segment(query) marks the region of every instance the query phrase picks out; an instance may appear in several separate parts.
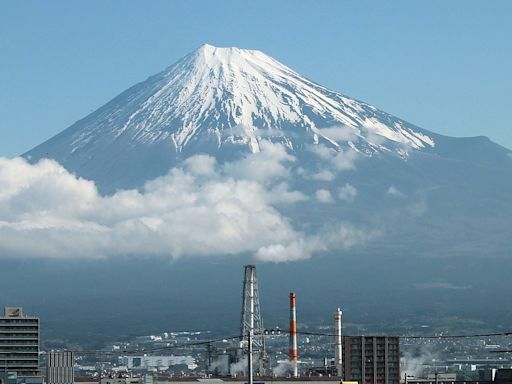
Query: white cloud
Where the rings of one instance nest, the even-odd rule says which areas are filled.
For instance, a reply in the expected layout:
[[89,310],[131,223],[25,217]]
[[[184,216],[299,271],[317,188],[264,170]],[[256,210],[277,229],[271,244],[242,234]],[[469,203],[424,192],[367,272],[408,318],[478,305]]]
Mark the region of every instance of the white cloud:
[[253,154],[248,155],[239,161],[228,163],[224,165],[224,172],[228,175],[241,179],[241,178],[254,180],[265,183],[281,178],[285,178],[289,176],[289,168],[287,165],[296,161],[295,157],[287,153],[286,149],[283,145],[277,144],[273,144],[264,140],[259,143],[261,151]]
[[334,171],[340,172],[355,169],[355,163],[359,157],[358,153],[352,149],[340,150],[335,150],[328,147],[322,144],[314,145],[309,147],[309,150],[322,160],[326,161],[330,164]]
[[327,245],[328,249],[347,249],[358,245],[362,245],[367,243],[382,235],[382,230],[378,229],[364,229],[358,228],[347,222],[341,222],[326,231],[322,235],[322,243]]
[[301,201],[307,200],[309,198],[301,192],[297,191],[290,191],[287,183],[283,182],[279,184],[266,191],[266,201],[272,204],[292,204]]
[[341,171],[351,170],[355,169],[355,162],[358,157],[358,153],[353,150],[345,150],[347,151],[337,153],[332,160],[332,162],[336,170]]
[[[206,155],[193,156],[183,163],[183,167],[171,169],[168,174],[149,182],[140,190],[121,190],[110,196],[101,196],[93,182],[75,177],[53,160],[43,160],[33,165],[20,158],[12,159],[0,158],[0,257],[99,258],[121,255],[135,255],[173,258],[223,255],[254,254],[258,260],[277,262],[309,258],[316,252],[349,247],[367,242],[368,234],[343,223],[334,236],[332,231],[305,235],[294,228],[291,219],[279,212],[278,207],[309,199],[301,192],[290,188],[288,164],[296,160],[279,144],[262,144],[262,152],[249,155],[238,162],[217,164],[214,158]],[[324,202],[333,201],[329,190],[318,190],[315,197]]]
[[322,170],[316,173],[311,176],[311,179],[321,181],[330,181],[334,180],[335,176],[330,170]]
[[309,259],[314,253],[335,250],[346,250],[358,245],[363,245],[382,235],[381,230],[365,230],[355,227],[349,223],[343,222],[335,225],[331,225],[319,233],[315,235],[307,237],[303,236],[298,240],[285,245],[281,244],[275,244],[263,247],[258,250],[255,257],[260,261],[279,263]]
[[315,196],[317,200],[321,203],[330,203],[333,201],[332,196],[329,190],[323,189],[319,189],[315,192]]
[[[364,129],[363,133],[367,140],[369,142],[373,144],[378,146],[383,145],[389,140],[384,136],[378,133],[371,129]],[[394,142],[397,143],[398,145],[398,142]]]
[[325,248],[319,246],[316,238],[308,239],[303,239],[303,238],[285,245],[281,244],[275,244],[263,247],[258,250],[255,256],[257,260],[267,262],[272,262],[276,263],[294,261],[309,259],[314,252],[321,250],[325,250]]
[[318,132],[323,136],[328,138],[333,141],[337,142],[341,141],[344,142],[354,140],[358,137],[359,129],[347,126],[336,126],[328,128],[318,129]]
[[195,175],[202,176],[213,176],[216,172],[216,161],[213,157],[206,155],[196,155],[185,160],[184,164],[185,168]]
[[[245,179],[238,180],[228,176],[213,172],[210,159],[201,157],[189,159],[184,169],[172,169],[168,175],[148,183],[141,192],[134,190],[126,190],[107,197],[101,196],[92,182],[76,178],[53,161],[45,160],[32,166],[21,159],[0,159],[0,218],[0,254],[5,256],[64,257],[100,257],[121,254],[135,254],[177,257],[252,252],[267,244],[282,243],[286,244],[298,240],[300,236],[291,225],[266,199],[270,200],[269,195],[280,193],[280,200],[298,201],[303,196],[287,189],[286,185],[278,185],[276,191],[267,192],[259,182]],[[209,178],[197,177],[208,173]]]
[[353,202],[357,196],[358,192],[356,188],[352,185],[348,183],[346,183],[341,189],[339,194],[338,197],[342,200],[349,202]]
[[391,185],[386,192],[388,196],[394,197],[397,198],[405,198],[408,196],[402,192],[394,186],[392,185]]

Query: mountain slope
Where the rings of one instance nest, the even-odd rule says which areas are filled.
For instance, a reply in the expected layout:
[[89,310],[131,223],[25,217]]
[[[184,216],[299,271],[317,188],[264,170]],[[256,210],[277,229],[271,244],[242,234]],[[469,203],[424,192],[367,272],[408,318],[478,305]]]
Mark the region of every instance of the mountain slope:
[[232,48],[220,48],[204,45],[165,70],[134,86],[58,135],[25,154],[32,161],[47,157],[55,159],[77,174],[97,181],[104,191],[140,186],[143,182],[163,174],[180,159],[199,152],[212,154],[221,160],[259,151],[261,139],[284,144],[291,151],[300,151],[311,145],[321,143],[337,151],[350,149],[369,157],[382,152],[407,157],[411,151],[431,151],[436,149],[436,135],[416,127],[364,103],[329,90],[304,78],[289,68],[261,52]]
[[[102,193],[114,193],[117,189],[140,188],[147,181],[163,175],[190,156],[205,153],[215,157],[219,164],[260,152],[264,141],[282,144],[297,161],[287,164],[293,177],[287,181],[291,188],[313,198],[278,208],[304,232],[341,219],[381,227],[398,237],[384,237],[393,247],[414,245],[420,232],[423,246],[447,246],[446,233],[462,242],[479,242],[479,247],[491,239],[501,247],[500,237],[512,214],[512,152],[483,137],[465,138],[446,137],[417,127],[364,103],[329,90],[306,79],[282,64],[260,52],[233,48],[220,48],[204,45],[160,73],[134,86],[58,135],[25,154],[32,162],[45,157],[53,158],[79,176],[94,180]],[[334,204],[332,198],[351,186],[354,201]],[[324,196],[323,204],[313,197],[318,192]],[[355,167],[352,157],[358,157]],[[326,159],[325,150],[332,158]],[[342,163],[333,165],[333,159]]]

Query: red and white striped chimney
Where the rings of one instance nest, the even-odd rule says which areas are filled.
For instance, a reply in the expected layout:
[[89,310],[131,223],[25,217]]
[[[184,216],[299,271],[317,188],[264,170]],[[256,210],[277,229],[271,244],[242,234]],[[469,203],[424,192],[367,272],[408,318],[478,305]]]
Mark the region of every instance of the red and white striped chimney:
[[296,322],[296,298],[295,293],[291,292],[289,295],[290,301],[290,311],[289,334],[289,356],[290,362],[292,366],[293,372],[293,377],[298,377],[298,352],[297,345]]

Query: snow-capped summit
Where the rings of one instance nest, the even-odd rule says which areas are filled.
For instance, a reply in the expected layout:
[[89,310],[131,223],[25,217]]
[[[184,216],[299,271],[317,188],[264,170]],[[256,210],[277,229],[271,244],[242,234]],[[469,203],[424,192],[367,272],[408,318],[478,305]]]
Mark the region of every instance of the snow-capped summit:
[[246,143],[251,151],[258,151],[258,140],[263,137],[284,142],[290,149],[309,141],[316,143],[322,139],[338,147],[339,135],[322,132],[322,128],[340,127],[346,131],[345,142],[366,152],[378,149],[380,145],[367,138],[376,135],[393,142],[408,146],[415,149],[434,145],[433,140],[426,135],[412,129],[405,123],[369,105],[338,94],[308,80],[279,62],[261,52],[236,48],[220,48],[204,45],[157,76],[161,81],[153,95],[143,102],[126,120],[118,134],[122,134],[126,130],[132,133],[133,137],[140,140],[164,140],[170,137],[179,152],[198,133],[213,135],[219,147],[226,142]]

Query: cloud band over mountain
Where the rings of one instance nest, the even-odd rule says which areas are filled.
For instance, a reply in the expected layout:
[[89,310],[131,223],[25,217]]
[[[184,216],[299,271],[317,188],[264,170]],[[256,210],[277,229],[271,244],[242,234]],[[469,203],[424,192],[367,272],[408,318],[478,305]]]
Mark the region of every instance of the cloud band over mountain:
[[316,252],[351,247],[368,241],[377,235],[376,231],[364,231],[342,221],[330,229],[307,234],[295,229],[291,219],[281,214],[278,208],[313,198],[299,191],[290,189],[287,183],[292,176],[289,165],[296,160],[282,145],[264,143],[261,152],[250,154],[238,161],[220,164],[210,155],[198,155],[188,158],[181,167],[172,168],[168,174],[148,182],[139,190],[120,190],[109,196],[101,196],[93,182],[74,176],[53,160],[42,160],[32,165],[21,158],[10,159],[0,158],[0,255],[5,257],[98,258],[122,255],[155,256],[171,258],[250,254],[262,261],[279,262],[309,258]]

